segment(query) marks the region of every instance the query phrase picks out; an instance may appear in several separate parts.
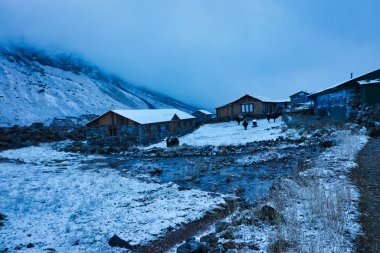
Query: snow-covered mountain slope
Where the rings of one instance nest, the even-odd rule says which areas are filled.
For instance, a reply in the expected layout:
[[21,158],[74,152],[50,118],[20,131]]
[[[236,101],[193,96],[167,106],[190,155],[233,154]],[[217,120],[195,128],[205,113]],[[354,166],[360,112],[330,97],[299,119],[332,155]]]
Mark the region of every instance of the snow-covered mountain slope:
[[0,126],[9,126],[14,124],[27,125],[36,122],[50,123],[53,117],[63,118],[70,116],[78,116],[88,114],[100,114],[112,109],[127,109],[166,108],[175,108],[189,112],[196,108],[171,98],[128,83],[121,79],[103,72],[98,68],[71,55],[60,55],[50,56],[45,53],[29,48],[10,48],[0,47]]

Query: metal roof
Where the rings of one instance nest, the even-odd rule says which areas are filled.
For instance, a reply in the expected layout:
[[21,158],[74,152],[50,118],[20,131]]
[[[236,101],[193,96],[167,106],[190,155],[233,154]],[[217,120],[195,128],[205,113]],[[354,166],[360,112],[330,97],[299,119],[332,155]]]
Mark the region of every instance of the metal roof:
[[343,87],[351,85],[355,85],[359,84],[359,82],[366,80],[370,80],[377,79],[373,77],[375,77],[380,78],[380,69],[377,69],[377,70],[369,72],[365,74],[359,76],[355,78],[350,79],[336,85],[330,87],[311,94],[309,97],[313,97],[319,95],[325,94]]
[[[171,121],[175,115],[181,120],[190,119],[194,119],[195,117],[187,113],[177,109],[136,109],[130,110],[110,110],[113,112],[125,118],[127,118],[137,123],[142,124],[147,124],[165,122]],[[104,114],[97,118],[87,123],[88,124],[93,121],[104,115]]]

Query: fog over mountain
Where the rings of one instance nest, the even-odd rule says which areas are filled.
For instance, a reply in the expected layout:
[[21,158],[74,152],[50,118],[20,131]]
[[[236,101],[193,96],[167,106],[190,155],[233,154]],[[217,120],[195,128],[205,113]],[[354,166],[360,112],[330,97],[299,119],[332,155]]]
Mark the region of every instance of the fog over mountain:
[[[72,55],[63,54],[51,55],[39,50],[31,48],[9,47],[0,47],[0,126],[27,125],[37,122],[42,122],[49,125],[54,118],[75,117],[92,114],[101,114],[113,109],[133,109],[176,108],[193,113],[196,108],[159,93],[132,84],[114,75],[103,71],[90,63]],[[84,124],[88,117],[82,117]]]
[[211,109],[247,93],[277,99],[287,98],[291,94],[301,90],[315,91],[349,78],[351,72],[357,75],[379,68],[380,33],[376,32],[380,24],[380,0],[346,1],[337,0],[325,1],[283,0],[232,1],[200,0],[188,1],[166,0],[161,1],[87,0],[68,0],[62,1],[40,0],[1,0],[0,5],[0,40],[2,44],[13,43],[23,43],[55,53],[66,52],[77,54],[105,70],[133,83],[167,94],[187,103],[195,104]]

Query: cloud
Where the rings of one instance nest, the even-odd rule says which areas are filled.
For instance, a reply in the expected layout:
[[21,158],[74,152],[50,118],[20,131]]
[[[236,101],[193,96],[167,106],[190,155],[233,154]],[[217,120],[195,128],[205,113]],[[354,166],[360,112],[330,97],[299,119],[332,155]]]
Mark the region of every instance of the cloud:
[[301,89],[318,90],[348,77],[350,72],[361,73],[378,68],[380,35],[375,32],[380,24],[380,18],[376,12],[380,5],[379,1],[371,0],[342,2],[335,0],[322,3],[318,1],[284,0],[227,1],[207,0],[128,1],[72,0],[1,0],[0,5],[0,36],[3,41],[24,41],[49,50],[64,50],[78,54],[111,72],[115,73],[129,81],[167,94],[187,102],[210,108],[223,104],[246,93],[275,98],[284,98]]

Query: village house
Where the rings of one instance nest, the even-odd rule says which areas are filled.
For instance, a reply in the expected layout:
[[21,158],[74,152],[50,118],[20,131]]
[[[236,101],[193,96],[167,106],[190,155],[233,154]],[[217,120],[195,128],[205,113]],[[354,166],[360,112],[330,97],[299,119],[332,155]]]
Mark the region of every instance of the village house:
[[193,111],[192,115],[197,118],[196,119],[197,124],[201,124],[206,123],[212,121],[212,113],[208,111],[204,110],[198,110],[194,112]]
[[343,120],[353,117],[357,108],[362,104],[371,105],[378,103],[380,103],[380,69],[379,69],[352,79],[310,95],[309,94],[309,99],[313,101],[314,106],[313,109],[315,114],[324,116],[326,115],[334,119]]
[[292,108],[301,106],[309,104],[309,101],[310,103],[308,96],[311,94],[305,91],[300,91],[290,96],[290,104]]
[[287,106],[289,102],[285,100],[277,100],[259,99],[249,95],[246,95],[234,101],[222,106],[216,108],[217,119],[218,121],[231,120],[235,118],[240,116],[253,118],[254,117],[262,117],[268,113],[282,112]]
[[89,145],[100,145],[107,144],[118,145],[123,147],[127,147],[135,145],[145,145],[163,140],[167,137],[184,135],[193,131],[195,127],[195,117],[185,112],[175,109],[141,109],[139,110],[112,110],[87,123],[88,131],[87,137]]

